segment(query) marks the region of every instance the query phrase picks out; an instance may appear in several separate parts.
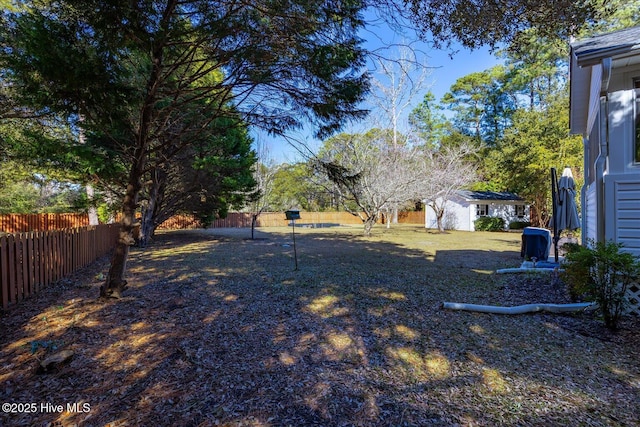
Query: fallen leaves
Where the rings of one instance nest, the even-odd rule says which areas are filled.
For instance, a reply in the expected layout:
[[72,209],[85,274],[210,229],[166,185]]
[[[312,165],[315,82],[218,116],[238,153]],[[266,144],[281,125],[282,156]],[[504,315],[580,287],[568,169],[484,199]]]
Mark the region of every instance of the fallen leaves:
[[[152,248],[131,251],[129,289],[122,300],[102,302],[96,300],[106,259],[69,279],[59,288],[49,290],[2,315],[2,348],[0,354],[0,401],[17,402],[89,402],[91,413],[0,413],[1,425],[80,425],[93,426],[158,425],[194,426],[375,425],[633,425],[640,417],[640,346],[638,322],[629,318],[623,331],[611,335],[591,314],[499,316],[477,313],[448,312],[439,308],[443,300],[485,304],[514,305],[539,302],[562,303],[571,300],[560,283],[537,276],[488,275],[489,269],[518,265],[519,235],[478,233],[430,235],[415,229],[390,231],[369,239],[359,238],[360,229],[301,230],[297,237],[300,271],[292,272],[289,230],[264,233],[255,245],[239,230],[172,232],[159,235]],[[41,361],[63,350],[74,354],[45,375],[35,375]]]

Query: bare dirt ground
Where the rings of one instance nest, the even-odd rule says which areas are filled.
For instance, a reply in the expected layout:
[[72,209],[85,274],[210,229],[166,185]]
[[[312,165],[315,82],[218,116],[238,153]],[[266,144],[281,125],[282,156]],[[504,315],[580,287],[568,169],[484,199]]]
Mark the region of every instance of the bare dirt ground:
[[[502,315],[443,310],[442,301],[500,305],[571,302],[562,282],[549,275],[496,275],[494,270],[519,265],[519,236],[506,233],[470,233],[432,234],[416,227],[377,231],[373,238],[363,238],[359,229],[337,227],[324,230],[296,229],[296,250],[299,268],[295,270],[291,229],[260,231],[252,241],[248,230],[200,230],[162,233],[148,249],[132,249],[128,273],[129,288],[122,300],[101,301],[96,298],[109,260],[104,259],[2,314],[0,321],[0,402],[9,404],[0,413],[1,426],[404,426],[550,426],[554,425],[635,426],[640,418],[640,321],[631,317],[616,334],[605,329],[595,313]],[[61,351],[72,351],[71,358],[43,372],[39,362]]]

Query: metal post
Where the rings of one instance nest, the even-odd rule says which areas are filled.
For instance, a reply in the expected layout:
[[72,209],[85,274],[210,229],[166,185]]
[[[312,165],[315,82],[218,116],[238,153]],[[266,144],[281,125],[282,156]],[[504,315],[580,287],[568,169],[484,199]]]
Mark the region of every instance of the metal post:
[[294,248],[295,267],[295,271],[299,270],[298,269],[297,255],[297,251],[295,237],[295,221],[296,219],[300,219],[300,215],[298,210],[289,210],[285,212],[286,218],[286,219],[291,221],[292,223],[293,244]]
[[552,194],[552,207],[553,229],[554,256],[555,262],[558,263],[558,243],[559,239],[558,232],[558,196],[557,192],[558,186],[557,177],[557,173],[555,168],[551,168]]
[[295,264],[295,268],[294,272],[298,270],[297,253],[295,237],[295,220],[292,220],[292,230],[293,240],[294,254]]

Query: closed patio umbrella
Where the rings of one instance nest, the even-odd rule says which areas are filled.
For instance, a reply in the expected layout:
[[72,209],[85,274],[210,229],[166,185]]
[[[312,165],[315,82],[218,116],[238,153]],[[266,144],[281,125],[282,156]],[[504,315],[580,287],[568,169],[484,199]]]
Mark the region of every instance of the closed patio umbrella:
[[570,168],[566,166],[558,184],[558,230],[575,230],[581,227],[575,200],[576,192],[574,179]]
[[[575,230],[580,228],[580,221],[577,210],[575,199],[576,194],[575,183],[570,167],[565,167],[561,177],[557,184],[557,194],[553,190],[553,201],[554,207],[552,221],[554,232],[554,237],[555,261],[558,262],[558,244],[559,236],[562,230]],[[555,179],[555,168],[552,172],[553,181],[552,185],[556,184]]]

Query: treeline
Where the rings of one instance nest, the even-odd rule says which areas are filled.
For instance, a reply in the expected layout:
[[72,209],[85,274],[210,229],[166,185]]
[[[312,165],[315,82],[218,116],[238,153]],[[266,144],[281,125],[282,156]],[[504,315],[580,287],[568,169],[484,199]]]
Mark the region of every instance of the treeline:
[[[532,224],[547,227],[551,214],[551,168],[571,167],[579,189],[584,179],[582,137],[569,135],[569,38],[551,35],[533,27],[520,33],[497,53],[503,63],[490,69],[466,75],[455,82],[447,93],[438,101],[430,91],[419,103],[412,103],[407,126],[397,125],[399,114],[408,103],[405,93],[416,93],[415,60],[405,55],[380,64],[379,68],[387,73],[385,81],[374,94],[379,106],[369,118],[370,129],[359,134],[341,134],[325,140],[319,152],[307,162],[272,166],[263,165],[262,182],[272,181],[262,187],[267,197],[261,205],[283,209],[294,206],[312,210],[335,209],[364,212],[371,220],[399,208],[421,207],[423,201],[441,217],[444,213],[447,198],[458,189],[514,192],[532,205]],[[636,25],[640,20],[640,10],[634,5],[614,0],[607,18],[585,25],[575,37],[584,37]],[[390,87],[390,82],[400,82],[397,87]]]
[[[538,3],[520,0],[496,10],[494,1],[480,0],[476,15],[461,2],[413,0],[400,4],[394,1],[297,0],[282,2],[248,2],[195,0],[156,2],[77,0],[12,2],[0,0],[0,156],[0,200],[7,209],[38,210],[54,201],[44,193],[51,191],[67,195],[55,204],[87,209],[92,217],[122,215],[120,234],[102,296],[118,296],[126,284],[124,277],[128,249],[138,213],[142,215],[141,240],[143,244],[163,220],[181,211],[196,214],[204,222],[225,214],[229,209],[244,207],[257,215],[266,205],[256,201],[265,195],[258,178],[260,169],[249,133],[250,126],[280,137],[308,125],[317,137],[327,141],[347,122],[362,119],[367,112],[362,103],[375,84],[365,66],[381,56],[365,48],[360,32],[366,25],[364,10],[373,10],[390,24],[411,27],[423,35],[431,34],[436,47],[457,40],[467,47],[505,43],[515,51],[534,52],[533,57],[514,57],[531,75],[509,71],[485,83],[473,81],[474,89],[453,90],[450,106],[457,114],[446,133],[433,147],[423,141],[436,138],[438,128],[422,117],[422,142],[404,143],[394,118],[371,126],[374,132],[365,136],[338,136],[309,164],[339,198],[325,203],[340,203],[347,209],[364,211],[366,224],[385,211],[396,211],[416,187],[419,171],[450,170],[431,166],[445,163],[449,154],[463,167],[489,142],[509,156],[507,141],[520,143],[527,134],[531,143],[541,136],[552,142],[541,118],[512,111],[511,104],[531,90],[528,112],[534,114],[551,107],[563,108],[563,101],[555,101],[556,84],[553,72],[539,71],[537,66],[554,64],[544,57],[544,49],[557,44],[553,39],[617,11],[600,8],[600,1]],[[503,167],[497,153],[484,177]],[[352,146],[365,147],[370,136],[374,138],[364,158]],[[401,175],[408,179],[406,188],[392,180]],[[524,128],[511,136],[508,130],[519,124]],[[29,189],[30,196],[21,199],[20,188]],[[372,181],[378,180],[376,195],[370,191]],[[446,187],[433,173],[430,181]],[[456,147],[473,147],[466,155]],[[376,163],[376,156],[385,159],[386,163]],[[616,1],[624,11],[631,7]],[[27,201],[37,195],[38,204]],[[426,196],[437,194],[435,186]],[[497,180],[490,185],[508,185]],[[401,195],[392,189],[404,187]]]

